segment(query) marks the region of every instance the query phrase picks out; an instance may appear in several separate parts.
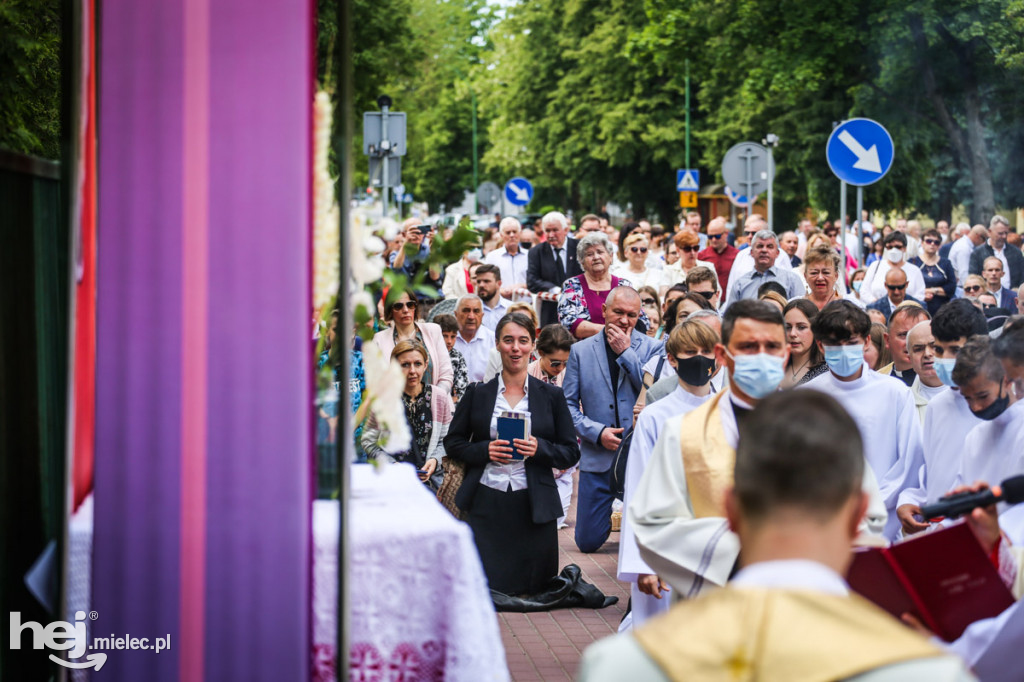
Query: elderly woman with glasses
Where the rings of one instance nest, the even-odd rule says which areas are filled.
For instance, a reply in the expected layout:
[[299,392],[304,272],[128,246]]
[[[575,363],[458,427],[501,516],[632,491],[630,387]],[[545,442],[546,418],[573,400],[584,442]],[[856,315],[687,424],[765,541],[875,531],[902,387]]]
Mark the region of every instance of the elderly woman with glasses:
[[[610,270],[613,258],[613,248],[607,236],[600,232],[591,232],[578,241],[577,256],[584,274],[566,279],[558,301],[559,322],[578,339],[588,338],[601,331],[604,324],[603,305],[610,291],[619,286],[634,286],[630,280],[613,275]],[[650,323],[645,313],[641,310],[637,330],[644,334]]]
[[649,250],[649,239],[646,234],[638,230],[630,234],[624,241],[623,248],[626,262],[612,267],[612,273],[622,278],[628,278],[637,288],[649,285],[657,285],[662,279],[661,268],[649,267],[647,262]]
[[880,298],[885,297],[888,292],[885,285],[886,274],[893,269],[902,269],[907,276],[908,286],[907,294],[914,299],[923,301],[925,297],[925,282],[919,267],[908,262],[905,258],[908,240],[902,232],[895,231],[883,239],[884,259],[871,264],[866,271],[863,284],[860,291],[860,298],[865,304],[869,304]]
[[390,291],[385,299],[384,318],[391,325],[374,335],[373,340],[380,348],[385,356],[390,356],[391,352],[401,340],[415,340],[428,350],[427,366],[423,378],[424,385],[435,385],[450,394],[453,386],[454,373],[441,328],[438,324],[417,321],[418,299],[411,290],[404,290],[397,295]]
[[917,266],[921,271],[925,283],[924,302],[929,312],[934,315],[942,305],[952,299],[955,293],[957,283],[955,270],[950,260],[939,255],[939,251],[942,241],[941,235],[935,228],[925,232],[922,238],[921,251],[917,257],[910,259],[910,263]]

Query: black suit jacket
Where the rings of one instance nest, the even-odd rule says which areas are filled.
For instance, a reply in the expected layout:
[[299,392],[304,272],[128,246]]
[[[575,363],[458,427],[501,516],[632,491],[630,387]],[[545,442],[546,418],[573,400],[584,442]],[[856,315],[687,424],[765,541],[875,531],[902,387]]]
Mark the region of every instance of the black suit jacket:
[[[553,250],[550,244],[542,243],[528,250],[527,288],[534,293],[546,292],[555,287],[562,287],[564,280],[559,281],[556,262]],[[577,259],[577,240],[567,236],[565,244],[567,258],[566,271],[566,279],[582,274],[582,269]],[[542,326],[558,322],[557,309],[557,303],[552,301],[543,301],[541,307],[541,314],[540,321]]]
[[[1010,288],[1016,290],[1024,281],[1024,254],[1016,247],[1006,243],[1004,247],[1004,254],[1007,260],[1011,284]],[[991,246],[987,242],[974,249],[971,255],[969,265],[969,273],[982,275],[984,260],[995,255]]]
[[[524,461],[533,523],[544,523],[555,520],[562,515],[562,505],[551,468],[566,469],[579,462],[580,453],[572,420],[562,389],[529,376],[528,387],[532,434],[538,441],[537,453]],[[460,509],[468,511],[471,507],[485,467],[489,463],[490,423],[498,393],[498,377],[488,382],[470,385],[458,404],[444,444],[447,455],[466,464],[465,478],[456,495],[455,502]]]

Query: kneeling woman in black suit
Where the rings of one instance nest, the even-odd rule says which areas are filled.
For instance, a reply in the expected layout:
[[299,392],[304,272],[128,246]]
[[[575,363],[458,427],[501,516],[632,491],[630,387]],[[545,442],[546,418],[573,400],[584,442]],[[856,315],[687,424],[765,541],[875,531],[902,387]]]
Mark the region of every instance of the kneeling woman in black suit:
[[[471,385],[458,405],[444,444],[447,456],[465,462],[467,473],[454,501],[466,513],[491,589],[510,595],[538,593],[559,573],[556,521],[563,512],[552,469],[566,469],[578,462],[580,455],[574,428],[562,390],[528,375],[527,371],[536,331],[531,319],[521,313],[506,314],[496,325],[496,345],[502,359],[502,372],[489,382]],[[496,417],[505,409],[531,413],[531,439],[513,441],[517,450],[525,456],[523,460],[512,460],[512,443],[497,439]]]

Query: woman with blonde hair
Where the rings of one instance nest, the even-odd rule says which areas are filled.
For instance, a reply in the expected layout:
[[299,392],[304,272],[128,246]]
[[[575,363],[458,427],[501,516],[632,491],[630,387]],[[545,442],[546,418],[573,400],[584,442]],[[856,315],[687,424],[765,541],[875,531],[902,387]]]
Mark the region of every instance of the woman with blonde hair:
[[361,443],[368,459],[391,462],[407,462],[413,464],[421,480],[436,492],[442,481],[444,452],[443,442],[453,416],[453,409],[448,390],[423,382],[429,360],[427,348],[416,340],[403,340],[396,343],[391,353],[391,360],[399,364],[406,379],[402,400],[406,419],[411,432],[411,441],[408,450],[398,452],[388,449],[386,434],[382,433],[372,412],[361,437]]
[[623,240],[623,251],[626,259],[623,263],[612,268],[612,274],[628,279],[637,288],[649,285],[658,285],[662,277],[662,273],[660,268],[649,267],[647,261],[649,249],[649,240],[646,234],[640,231],[634,231]]

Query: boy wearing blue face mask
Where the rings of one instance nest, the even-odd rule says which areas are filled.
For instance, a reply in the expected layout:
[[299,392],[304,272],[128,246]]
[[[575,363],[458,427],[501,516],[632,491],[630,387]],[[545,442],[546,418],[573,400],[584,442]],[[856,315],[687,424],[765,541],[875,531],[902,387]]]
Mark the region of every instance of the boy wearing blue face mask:
[[962,445],[963,453],[956,485],[982,480],[998,482],[1024,471],[1024,404],[1019,402],[1016,391],[1011,390],[1003,365],[992,351],[990,339],[986,336],[971,337],[958,354],[952,377],[972,413],[982,421],[969,432]]
[[[738,437],[738,424],[762,398],[776,392],[783,378],[788,352],[783,317],[777,307],[763,301],[741,300],[731,304],[723,316],[721,342],[715,345],[715,362],[728,370],[728,388],[683,416],[666,420],[626,513],[644,562],[682,598],[691,598],[712,587],[724,585],[734,567],[739,553],[738,538],[728,530],[724,508],[725,490],[731,483]],[[880,532],[885,523],[885,508],[873,476],[866,472],[864,488],[869,496],[868,522],[861,529]]]
[[899,535],[900,525],[895,513],[900,492],[915,483],[923,460],[920,423],[910,389],[900,381],[872,371],[864,361],[864,349],[870,338],[871,323],[867,313],[850,301],[841,300],[830,303],[817,315],[811,325],[815,340],[821,348],[830,371],[802,385],[807,388],[819,390],[836,398],[852,416],[860,429],[865,443],[865,456],[878,481],[878,486],[888,514],[884,535],[891,541]]
[[967,434],[982,421],[973,414],[954,383],[952,375],[958,353],[973,335],[987,335],[987,324],[983,313],[966,299],[955,299],[939,309],[931,323],[934,354],[933,367],[938,378],[947,388],[931,398],[925,411],[922,432],[924,462],[920,469],[916,487],[905,489],[899,496],[897,512],[905,536],[927,529],[930,523],[920,517],[920,505],[938,499],[954,487],[962,458],[964,441]]

